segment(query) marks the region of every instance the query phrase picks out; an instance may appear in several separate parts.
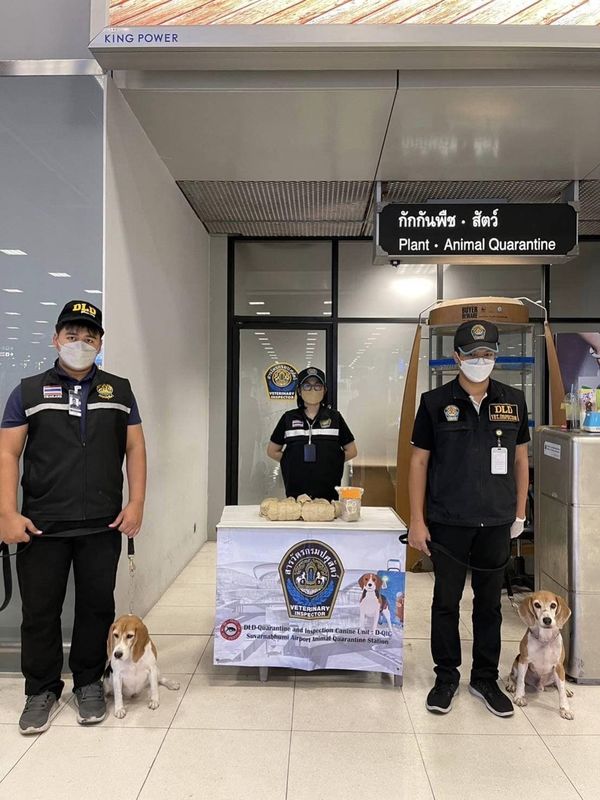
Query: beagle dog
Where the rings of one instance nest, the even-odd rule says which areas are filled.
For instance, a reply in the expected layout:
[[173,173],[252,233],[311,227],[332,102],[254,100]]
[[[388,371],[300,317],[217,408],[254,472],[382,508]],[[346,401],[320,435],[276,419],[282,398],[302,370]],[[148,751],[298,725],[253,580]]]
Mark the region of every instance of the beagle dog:
[[[359,626],[361,630],[369,629],[374,634],[379,625],[379,618],[381,614],[385,619],[390,632],[392,631],[391,621],[391,617],[386,598],[380,593],[383,583],[382,579],[377,575],[373,573],[367,573],[362,575],[358,581],[359,585],[363,591],[359,605],[360,619]],[[371,621],[367,624],[367,620]]]
[[570,617],[571,612],[564,599],[548,591],[538,591],[528,596],[519,604],[518,611],[521,620],[527,625],[528,629],[520,644],[520,651],[513,665],[506,685],[507,691],[515,693],[514,701],[517,706],[525,706],[527,702],[525,695],[525,684],[533,686],[539,691],[544,691],[545,687],[554,684],[558,688],[560,712],[562,718],[571,720],[575,717],[570,708],[568,698],[574,694],[568,687],[565,680],[564,660],[565,654],[561,632],[562,628]]
[[149,685],[150,693],[148,707],[153,710],[159,707],[159,684],[171,690],[177,690],[181,687],[178,682],[166,680],[160,677],[157,662],[157,650],[149,635],[147,628],[141,619],[134,615],[123,615],[112,624],[108,636],[107,647],[109,663],[104,678],[105,694],[114,694],[114,715],[118,718],[125,718],[126,710],[123,703],[123,697],[135,697],[145,686]]

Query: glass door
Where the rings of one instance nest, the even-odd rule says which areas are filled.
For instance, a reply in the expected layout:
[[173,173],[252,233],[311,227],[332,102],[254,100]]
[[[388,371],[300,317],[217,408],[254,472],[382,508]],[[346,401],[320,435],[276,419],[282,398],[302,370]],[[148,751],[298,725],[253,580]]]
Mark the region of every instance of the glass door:
[[279,464],[266,456],[266,448],[276,424],[284,412],[296,407],[295,386],[287,386],[289,367],[296,374],[309,365],[324,369],[335,396],[336,375],[331,375],[328,366],[332,363],[330,342],[330,326],[294,324],[287,327],[257,326],[253,323],[239,327],[239,352],[237,376],[237,409],[233,408],[234,426],[230,456],[236,463],[230,465],[229,502],[241,504],[257,504],[267,496],[284,497],[284,489]]

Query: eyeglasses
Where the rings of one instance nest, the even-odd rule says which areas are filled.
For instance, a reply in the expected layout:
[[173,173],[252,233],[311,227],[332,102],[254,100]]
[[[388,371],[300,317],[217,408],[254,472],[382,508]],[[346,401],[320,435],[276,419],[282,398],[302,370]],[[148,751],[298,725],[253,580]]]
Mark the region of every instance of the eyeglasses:
[[305,383],[300,386],[302,391],[320,391],[324,389],[323,383]]

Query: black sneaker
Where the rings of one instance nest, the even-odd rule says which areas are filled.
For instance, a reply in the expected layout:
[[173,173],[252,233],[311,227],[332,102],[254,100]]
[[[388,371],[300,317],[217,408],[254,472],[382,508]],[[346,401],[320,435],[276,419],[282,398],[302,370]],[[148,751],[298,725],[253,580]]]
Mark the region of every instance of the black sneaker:
[[451,710],[453,698],[458,691],[458,684],[436,680],[435,684],[427,696],[426,707],[430,712],[435,713],[446,714]]
[[488,679],[472,680],[469,685],[469,690],[471,694],[482,699],[489,711],[498,716],[503,717],[513,716],[514,712],[514,708],[512,703],[508,696],[502,691],[495,680]]
[[19,720],[19,732],[23,735],[29,735],[38,734],[45,731],[50,727],[51,721],[59,709],[57,697],[53,692],[48,691],[40,694],[27,696],[24,709]]
[[77,717],[77,721],[82,725],[88,725],[100,723],[105,719],[106,713],[106,703],[102,681],[98,681],[91,684],[78,688],[74,690],[75,702],[78,710]]

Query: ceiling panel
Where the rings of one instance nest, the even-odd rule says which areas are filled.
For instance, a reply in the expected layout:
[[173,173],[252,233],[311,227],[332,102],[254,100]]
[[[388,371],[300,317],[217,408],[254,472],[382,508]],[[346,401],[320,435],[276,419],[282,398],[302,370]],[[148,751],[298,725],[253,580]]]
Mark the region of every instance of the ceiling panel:
[[446,181],[533,180],[584,178],[600,161],[600,78],[595,72],[584,75],[490,75],[468,76],[457,74],[400,77],[400,85],[377,176],[383,179],[392,176],[406,180]]
[[374,176],[395,91],[396,77],[395,72],[353,73],[315,73],[292,75],[285,73],[263,73],[259,75],[232,73],[211,74],[155,75],[124,87],[125,97],[172,175],[179,180],[284,180],[369,180]]

